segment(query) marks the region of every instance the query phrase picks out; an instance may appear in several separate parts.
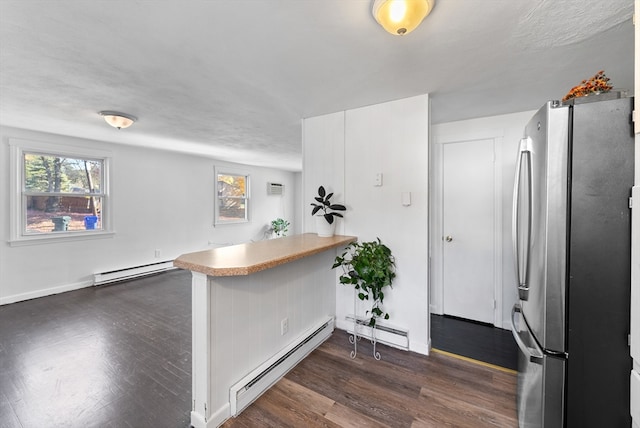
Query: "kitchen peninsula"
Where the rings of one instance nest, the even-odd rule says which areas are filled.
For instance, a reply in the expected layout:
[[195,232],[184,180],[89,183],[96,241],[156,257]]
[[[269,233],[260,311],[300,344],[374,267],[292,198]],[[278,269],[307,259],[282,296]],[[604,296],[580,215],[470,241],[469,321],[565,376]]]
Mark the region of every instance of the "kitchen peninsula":
[[334,328],[336,274],[331,268],[337,249],[357,240],[354,236],[319,237],[315,234],[298,235],[219,248],[181,255],[174,262],[174,266],[192,271],[192,400],[191,425],[197,428],[217,427],[231,416],[236,415],[330,335]]

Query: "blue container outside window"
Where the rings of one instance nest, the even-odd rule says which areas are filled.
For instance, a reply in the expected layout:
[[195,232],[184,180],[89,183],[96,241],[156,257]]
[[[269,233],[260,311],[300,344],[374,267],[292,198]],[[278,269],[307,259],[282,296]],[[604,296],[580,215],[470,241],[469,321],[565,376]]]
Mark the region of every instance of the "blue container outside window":
[[98,218],[97,216],[86,216],[84,217],[85,229],[88,230],[94,230],[96,227],[96,225]]

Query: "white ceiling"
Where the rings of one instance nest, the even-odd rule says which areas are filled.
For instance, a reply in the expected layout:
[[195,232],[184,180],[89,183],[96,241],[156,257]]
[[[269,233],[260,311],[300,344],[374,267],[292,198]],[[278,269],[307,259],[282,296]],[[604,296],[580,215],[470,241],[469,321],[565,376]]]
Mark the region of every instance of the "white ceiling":
[[[539,108],[548,99],[559,99],[573,86],[604,68],[615,88],[633,90],[633,0],[437,0],[434,9],[417,30],[401,38],[384,32],[370,15],[372,0],[145,0],[56,1],[0,0],[0,124],[92,139],[195,153],[229,161],[294,170],[301,170],[301,118],[309,117],[430,92],[433,124]],[[131,128],[119,131],[106,125],[97,112],[103,110],[118,110],[140,118]]]

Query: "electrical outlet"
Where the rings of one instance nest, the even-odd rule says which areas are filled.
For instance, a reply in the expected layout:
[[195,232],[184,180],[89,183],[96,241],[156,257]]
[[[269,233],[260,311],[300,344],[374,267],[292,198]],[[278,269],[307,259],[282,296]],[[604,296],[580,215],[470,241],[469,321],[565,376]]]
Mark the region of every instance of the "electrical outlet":
[[160,258],[161,252],[161,250],[159,249],[155,249],[155,258]]
[[284,318],[281,322],[281,335],[284,335],[289,332],[288,331],[289,329],[288,318]]

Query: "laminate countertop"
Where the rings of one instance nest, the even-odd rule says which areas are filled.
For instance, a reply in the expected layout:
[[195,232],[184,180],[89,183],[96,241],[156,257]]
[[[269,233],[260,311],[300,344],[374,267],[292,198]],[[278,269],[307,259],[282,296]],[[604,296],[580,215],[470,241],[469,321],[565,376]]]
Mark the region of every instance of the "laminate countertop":
[[184,254],[175,259],[173,263],[175,267],[205,274],[211,276],[239,276],[248,275],[278,266],[334,248],[344,246],[356,241],[358,237],[337,235],[330,237],[320,237],[313,233],[303,234],[224,247]]

